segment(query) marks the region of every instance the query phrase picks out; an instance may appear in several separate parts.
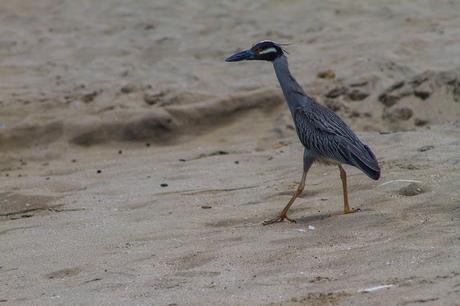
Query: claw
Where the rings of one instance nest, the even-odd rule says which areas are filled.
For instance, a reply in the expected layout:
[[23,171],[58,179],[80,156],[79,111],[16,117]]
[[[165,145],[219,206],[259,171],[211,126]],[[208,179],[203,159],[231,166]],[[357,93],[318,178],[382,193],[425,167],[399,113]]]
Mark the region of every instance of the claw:
[[291,219],[286,215],[282,215],[275,218],[268,220],[264,221],[263,223],[264,227],[266,225],[277,223],[280,222],[284,222],[282,221],[287,220],[292,223],[296,223],[296,220],[292,219]]
[[344,214],[348,214],[358,212],[362,210],[359,208],[353,208],[346,210],[345,208],[344,213]]

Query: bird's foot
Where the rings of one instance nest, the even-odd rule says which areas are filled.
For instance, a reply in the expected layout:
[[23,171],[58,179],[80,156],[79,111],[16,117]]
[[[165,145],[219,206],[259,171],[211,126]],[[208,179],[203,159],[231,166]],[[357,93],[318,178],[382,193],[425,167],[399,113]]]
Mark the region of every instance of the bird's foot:
[[344,214],[356,213],[357,212],[361,211],[361,209],[359,208],[347,208],[349,209],[344,209]]
[[282,221],[286,220],[292,223],[296,223],[296,221],[297,220],[291,219],[286,215],[288,214],[284,214],[269,220],[264,221],[263,224],[264,225],[275,224],[273,223],[284,222]]

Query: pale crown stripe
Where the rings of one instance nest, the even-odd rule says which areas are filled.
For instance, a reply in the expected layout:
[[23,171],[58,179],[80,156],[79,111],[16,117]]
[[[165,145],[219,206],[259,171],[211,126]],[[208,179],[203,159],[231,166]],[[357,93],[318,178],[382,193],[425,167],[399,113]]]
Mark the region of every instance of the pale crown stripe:
[[277,52],[277,50],[273,47],[266,49],[258,53],[260,54],[260,55],[269,53],[273,52]]

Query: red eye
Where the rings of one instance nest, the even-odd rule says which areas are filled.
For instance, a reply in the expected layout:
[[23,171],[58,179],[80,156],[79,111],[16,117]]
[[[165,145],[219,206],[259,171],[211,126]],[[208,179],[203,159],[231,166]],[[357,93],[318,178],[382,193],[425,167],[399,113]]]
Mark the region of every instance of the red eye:
[[263,50],[260,48],[256,48],[255,51],[257,53],[259,53]]

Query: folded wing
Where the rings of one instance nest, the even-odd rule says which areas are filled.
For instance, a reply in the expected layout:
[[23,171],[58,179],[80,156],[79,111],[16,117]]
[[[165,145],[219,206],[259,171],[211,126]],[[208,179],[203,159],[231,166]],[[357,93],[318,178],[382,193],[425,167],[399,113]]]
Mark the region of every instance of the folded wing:
[[374,154],[367,145],[363,144],[348,126],[331,110],[317,103],[312,103],[296,109],[293,116],[299,138],[303,145],[317,155],[325,158],[354,166],[360,169],[372,179],[377,180],[380,176],[380,169]]

